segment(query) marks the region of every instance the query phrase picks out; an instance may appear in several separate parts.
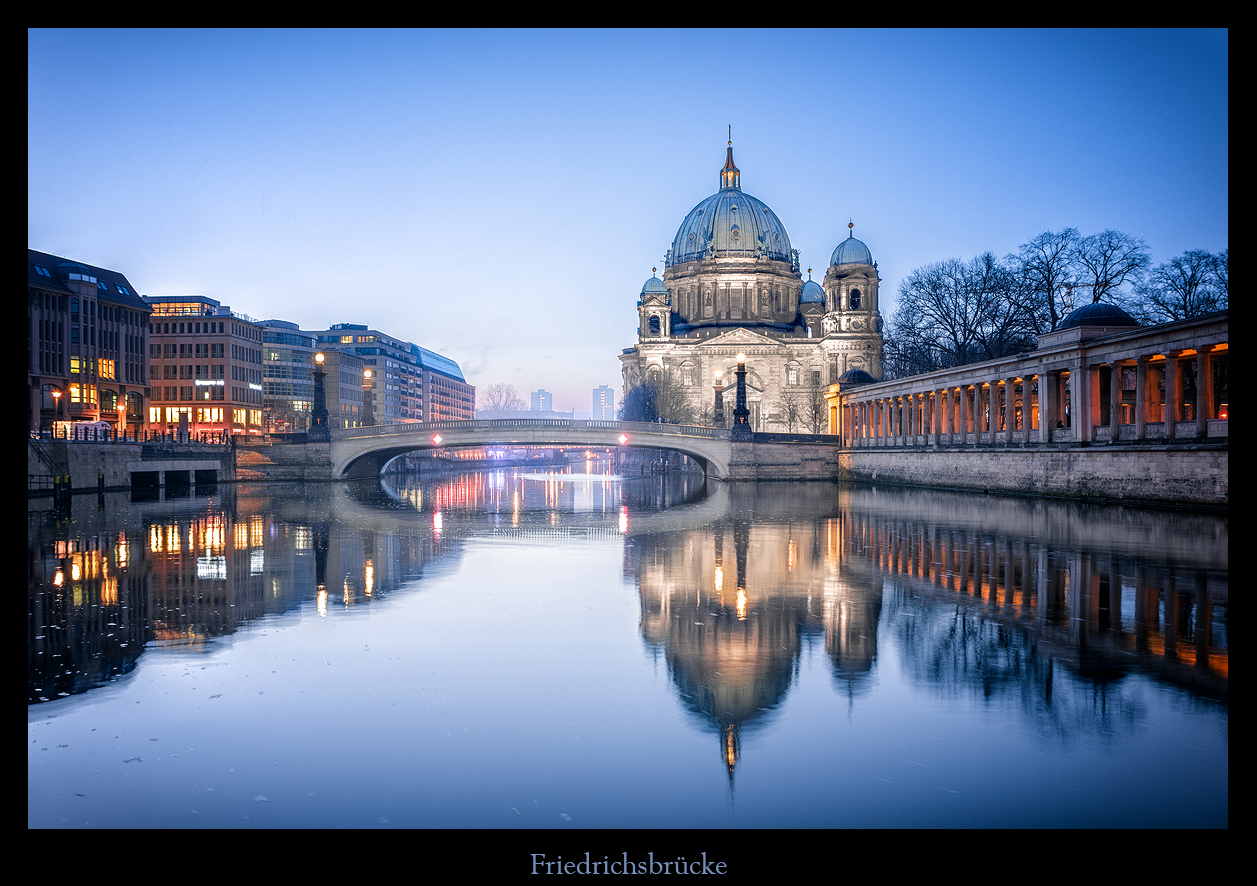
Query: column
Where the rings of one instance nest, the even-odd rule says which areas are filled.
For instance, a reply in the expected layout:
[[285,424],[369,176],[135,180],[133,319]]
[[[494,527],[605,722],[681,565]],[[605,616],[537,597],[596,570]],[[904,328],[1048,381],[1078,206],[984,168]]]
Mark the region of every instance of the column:
[[1210,346],[1205,346],[1198,349],[1196,371],[1197,376],[1196,395],[1196,436],[1203,439],[1208,436],[1208,419],[1215,416],[1215,408],[1213,392],[1212,357]]
[[1069,414],[1073,440],[1083,445],[1089,445],[1093,442],[1095,419],[1093,408],[1094,369],[1086,364],[1080,359],[1070,370],[1070,405]]
[[1135,424],[1135,436],[1137,441],[1143,441],[1145,438],[1149,407],[1148,401],[1149,397],[1148,385],[1149,373],[1149,358],[1145,356],[1136,357],[1136,391],[1134,412]]
[[997,432],[999,428],[999,381],[996,377],[988,383],[988,419],[989,443],[994,445],[997,439]]
[[974,446],[980,446],[982,438],[982,429],[984,422],[984,418],[982,410],[982,385],[981,381],[976,381],[973,386],[972,407],[972,418],[971,423],[975,437]]
[[1052,430],[1057,422],[1057,388],[1059,384],[1059,372],[1048,371],[1039,375],[1040,419],[1040,443],[1050,443]]
[[1109,395],[1110,403],[1109,417],[1110,443],[1117,443],[1119,439],[1119,430],[1121,425],[1122,405],[1122,378],[1123,368],[1121,364],[1115,362],[1110,364],[1110,391]]
[[1178,356],[1180,352],[1166,352],[1165,383],[1165,407],[1163,411],[1163,417],[1166,439],[1173,439],[1175,435],[1175,426],[1179,417],[1182,397],[1181,390],[1181,376],[1179,369]]
[[1021,440],[1017,432],[1024,432],[1024,425],[1028,417],[1025,408],[1025,397],[1023,388],[1023,403],[1021,416],[1021,425],[1018,424],[1017,412],[1016,379],[1015,375],[1010,374],[1005,380],[1004,384],[1005,396],[1005,424],[1007,436],[1007,440],[1010,444],[1017,440]]

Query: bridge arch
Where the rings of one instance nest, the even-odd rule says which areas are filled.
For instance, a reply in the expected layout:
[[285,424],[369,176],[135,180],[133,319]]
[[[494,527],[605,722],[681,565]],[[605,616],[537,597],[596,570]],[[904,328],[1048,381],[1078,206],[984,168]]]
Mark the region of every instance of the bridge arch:
[[641,448],[680,452],[699,463],[709,478],[723,479],[728,477],[732,450],[731,433],[726,429],[630,422],[562,420],[558,419],[502,419],[390,425],[332,431],[330,451],[332,474],[337,479],[367,478],[377,476],[388,461],[404,453],[430,449],[494,446]]

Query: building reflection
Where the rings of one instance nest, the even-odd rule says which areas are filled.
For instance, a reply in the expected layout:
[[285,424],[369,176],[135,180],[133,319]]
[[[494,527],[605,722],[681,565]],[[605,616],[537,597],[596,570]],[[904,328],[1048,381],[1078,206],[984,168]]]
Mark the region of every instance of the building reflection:
[[837,488],[818,484],[739,484],[728,488],[728,510],[709,525],[633,536],[627,567],[640,589],[642,637],[662,652],[683,702],[718,732],[722,754],[731,779],[740,753],[742,732],[768,722],[795,679],[802,649],[822,642],[841,692],[851,698],[868,691],[875,660],[882,590],[879,574],[858,560],[842,569],[844,536]]
[[48,513],[28,513],[28,703],[38,703],[88,690],[132,671],[146,648],[204,649],[210,639],[235,633],[252,620],[293,610],[313,599],[323,612],[330,605],[352,606],[399,587],[419,573],[426,563],[458,549],[444,543],[428,524],[416,523],[413,510],[391,515],[356,506],[341,490],[325,484],[310,486],[225,486],[222,497],[178,503],[112,504],[106,509],[117,518],[96,516],[69,522]]
[[[801,654],[821,637],[838,693],[851,705],[870,689],[877,665],[879,632],[893,639],[911,676],[940,692],[970,691],[987,698],[1004,693],[1013,705],[1038,722],[1092,717],[1052,692],[1062,672],[1102,692],[1120,695],[1122,678],[1138,670],[1206,699],[1228,701],[1227,587],[1228,573],[1226,517],[924,491],[760,483],[729,486],[727,508],[701,525],[653,531],[639,519],[626,550],[626,571],[639,586],[642,637],[662,654],[681,700],[719,736],[721,753],[732,778],[744,731],[768,722],[796,679]],[[1130,705],[1110,697],[1113,712]]]

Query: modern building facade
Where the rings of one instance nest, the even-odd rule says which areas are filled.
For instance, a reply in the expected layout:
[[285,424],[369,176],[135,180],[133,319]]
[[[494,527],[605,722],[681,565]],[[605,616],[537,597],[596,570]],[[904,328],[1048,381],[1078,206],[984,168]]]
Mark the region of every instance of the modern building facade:
[[475,387],[467,383],[458,364],[452,359],[412,344],[411,351],[420,368],[420,389],[422,397],[422,421],[471,420],[475,419]]
[[448,358],[363,325],[342,323],[314,333],[318,347],[326,353],[335,350],[351,353],[362,359],[364,369],[371,369],[372,375],[366,395],[371,398],[375,424],[474,419],[475,388],[466,382],[456,362]]
[[206,296],[143,296],[152,311],[149,321],[149,360],[152,389],[149,424],[152,429],[163,434],[187,434],[193,439],[263,433],[263,325]]
[[148,362],[150,308],[122,273],[28,249],[28,430],[40,431],[78,421],[105,421],[118,433],[138,437],[143,436],[149,396]]
[[810,400],[822,416],[824,388],[852,368],[882,376],[882,321],[878,308],[879,276],[870,249],[851,232],[833,251],[823,284],[801,278],[798,252],[792,248],[784,224],[767,205],[742,190],[730,142],[718,192],[696,205],[682,222],[666,255],[663,279],[653,276],[642,287],[638,303],[638,343],[620,354],[625,395],[654,373],[670,373],[678,384],[692,392],[689,399],[699,420],[713,397],[713,384],[732,385],[738,353],[746,355],[748,410],[753,431],[794,430]]
[[324,351],[325,389],[326,406],[329,416],[330,428],[349,428],[361,426],[363,417],[365,361],[360,357],[347,351],[329,349]]
[[530,393],[530,411],[535,413],[540,412],[553,412],[553,400],[552,393],[543,389],[539,389]]
[[609,386],[604,385],[593,389],[591,419],[596,420],[616,420],[614,390]]
[[315,334],[300,330],[298,324],[288,321],[273,319],[263,321],[263,388],[264,424],[268,433],[307,432],[314,400],[314,355],[317,351]]

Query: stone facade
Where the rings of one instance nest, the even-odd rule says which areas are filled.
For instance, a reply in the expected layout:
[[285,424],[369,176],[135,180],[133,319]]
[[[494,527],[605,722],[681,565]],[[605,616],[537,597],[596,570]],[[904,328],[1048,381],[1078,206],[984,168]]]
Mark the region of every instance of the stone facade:
[[[861,369],[877,379],[881,376],[882,322],[878,309],[879,274],[868,248],[851,233],[834,251],[823,285],[801,276],[797,252],[791,248],[784,226],[768,206],[742,191],[730,144],[719,191],[696,206],[684,220],[668,252],[663,278],[652,276],[643,287],[638,303],[639,323],[637,344],[621,353],[624,395],[647,380],[651,373],[668,372],[687,391],[697,423],[710,424],[715,385],[732,388],[738,353],[747,355],[747,407],[751,429],[758,431],[824,430],[823,390],[851,369]],[[817,403],[821,424],[808,428],[811,404]]]

